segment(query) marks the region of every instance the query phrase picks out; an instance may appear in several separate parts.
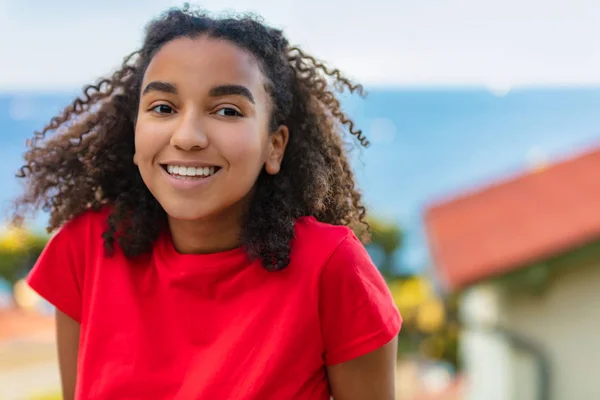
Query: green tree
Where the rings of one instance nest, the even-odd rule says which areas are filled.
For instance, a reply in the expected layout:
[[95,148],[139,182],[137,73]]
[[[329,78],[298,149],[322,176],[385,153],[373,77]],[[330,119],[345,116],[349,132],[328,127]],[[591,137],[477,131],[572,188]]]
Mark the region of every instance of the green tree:
[[402,246],[403,238],[403,234],[402,230],[398,224],[392,222],[386,221],[381,218],[375,217],[371,217],[368,221],[371,228],[371,245],[376,246],[380,249],[384,256],[382,262],[378,266],[382,274],[388,279],[394,277],[394,265],[393,254]]
[[48,240],[47,236],[33,233],[25,230],[8,228],[0,237],[0,276],[6,280],[12,285],[25,276],[36,260],[41,253]]

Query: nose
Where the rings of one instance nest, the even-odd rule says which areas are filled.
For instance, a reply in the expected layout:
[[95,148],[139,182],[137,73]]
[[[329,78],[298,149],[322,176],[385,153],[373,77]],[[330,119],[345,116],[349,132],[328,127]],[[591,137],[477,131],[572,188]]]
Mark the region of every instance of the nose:
[[180,117],[180,122],[171,136],[170,145],[180,150],[188,151],[204,149],[208,146],[208,138],[202,126],[201,119],[196,113],[191,111],[186,113]]

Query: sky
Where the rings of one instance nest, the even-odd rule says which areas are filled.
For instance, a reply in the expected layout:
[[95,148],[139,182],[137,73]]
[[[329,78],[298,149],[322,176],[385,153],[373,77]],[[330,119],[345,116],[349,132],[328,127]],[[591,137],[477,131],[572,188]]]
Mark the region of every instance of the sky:
[[[270,24],[284,29],[290,41],[345,72],[350,77],[367,85],[402,86],[484,86],[500,93],[514,87],[535,85],[568,86],[600,85],[600,48],[596,47],[596,38],[600,37],[600,3],[594,0],[342,0],[206,0],[199,3],[207,10],[217,13],[227,10],[258,13]],[[0,0],[0,91],[31,90],[73,90],[108,74],[118,66],[125,55],[137,49],[141,41],[145,24],[169,7],[183,5],[180,1],[158,0]]]

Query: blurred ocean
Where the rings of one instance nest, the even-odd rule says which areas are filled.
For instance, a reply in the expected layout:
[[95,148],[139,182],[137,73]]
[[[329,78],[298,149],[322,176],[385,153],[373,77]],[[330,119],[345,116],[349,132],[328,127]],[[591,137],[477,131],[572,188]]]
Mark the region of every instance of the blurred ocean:
[[[398,256],[399,269],[404,272],[416,271],[428,266],[428,254],[421,223],[421,214],[424,206],[439,198],[526,170],[532,163],[567,156],[600,143],[600,88],[565,88],[561,89],[534,89],[514,91],[503,95],[496,95],[484,89],[412,90],[394,90],[372,89],[365,100],[354,98],[344,99],[348,112],[369,137],[372,144],[369,149],[356,153],[355,169],[371,212],[398,221],[406,232],[405,246]],[[14,173],[20,165],[25,141],[72,99],[70,94],[26,94],[0,94],[0,158],[5,166],[0,171],[0,203],[5,211],[19,189]],[[41,228],[47,217],[42,214],[34,223]]]

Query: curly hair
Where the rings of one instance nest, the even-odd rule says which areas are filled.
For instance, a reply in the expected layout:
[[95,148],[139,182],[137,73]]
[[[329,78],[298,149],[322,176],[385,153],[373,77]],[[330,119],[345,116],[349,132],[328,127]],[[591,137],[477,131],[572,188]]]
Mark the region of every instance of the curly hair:
[[84,211],[111,206],[103,239],[107,253],[113,253],[116,243],[127,257],[135,257],[149,251],[166,223],[165,211],[145,186],[133,161],[134,147],[134,129],[143,76],[152,58],[166,43],[181,37],[195,38],[201,36],[227,40],[256,56],[269,83],[267,88],[273,104],[270,124],[273,130],[282,123],[289,128],[290,135],[280,172],[274,176],[262,171],[258,176],[253,197],[241,230],[241,243],[251,258],[259,258],[268,270],[278,270],[288,265],[295,220],[302,216],[312,216],[325,223],[348,226],[360,235],[367,235],[366,211],[346,154],[343,132],[348,131],[364,147],[368,146],[367,139],[342,110],[334,91],[363,94],[362,86],[353,84],[336,69],[331,69],[299,48],[290,46],[282,31],[266,26],[256,17],[249,15],[214,18],[187,5],[180,9],[171,9],[148,24],[142,48],[126,57],[120,69],[110,76],[84,88],[83,95],[77,98],[28,142],[24,165],[16,176],[26,180],[26,191],[16,202],[13,222],[21,223],[28,213],[41,209],[50,214],[49,233]]

